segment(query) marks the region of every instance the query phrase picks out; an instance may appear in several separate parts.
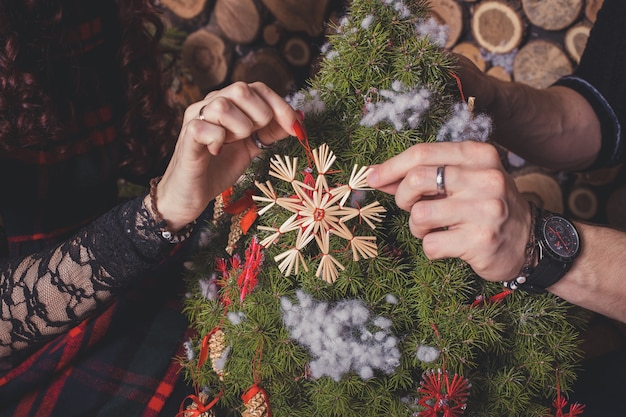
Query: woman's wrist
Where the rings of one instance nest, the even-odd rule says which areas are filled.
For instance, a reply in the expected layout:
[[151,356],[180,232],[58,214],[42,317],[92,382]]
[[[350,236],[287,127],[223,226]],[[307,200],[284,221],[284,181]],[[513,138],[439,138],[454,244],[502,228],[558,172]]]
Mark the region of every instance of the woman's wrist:
[[162,177],[155,177],[150,182],[150,189],[148,194],[144,199],[144,204],[148,211],[152,216],[159,230],[158,232],[162,238],[173,243],[177,243],[185,239],[188,237],[196,221],[187,222],[179,224],[163,217],[158,205],[159,197],[158,198],[159,192],[158,186]]

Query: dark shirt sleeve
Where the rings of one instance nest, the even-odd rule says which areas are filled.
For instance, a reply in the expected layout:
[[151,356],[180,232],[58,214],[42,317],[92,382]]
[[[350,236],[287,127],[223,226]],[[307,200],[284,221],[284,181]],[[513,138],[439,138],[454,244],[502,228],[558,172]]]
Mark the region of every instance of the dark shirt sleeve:
[[602,134],[602,147],[596,160],[588,169],[592,169],[614,165],[625,161],[626,155],[623,150],[625,139],[624,127],[626,123],[626,0],[605,0],[592,30],[580,63],[572,75],[561,78],[555,84],[571,88],[587,99],[597,114],[601,124]]

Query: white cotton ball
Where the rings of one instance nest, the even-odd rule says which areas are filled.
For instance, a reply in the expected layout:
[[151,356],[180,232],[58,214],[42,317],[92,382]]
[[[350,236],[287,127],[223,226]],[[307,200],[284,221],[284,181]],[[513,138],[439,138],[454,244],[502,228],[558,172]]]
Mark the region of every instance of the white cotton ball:
[[298,289],[296,295],[301,305],[293,304],[290,311],[284,312],[283,321],[292,338],[308,349],[314,359],[311,363],[311,374],[313,378],[327,376],[338,381],[345,373],[354,372],[359,374],[361,369],[365,369],[364,375],[369,375],[368,367],[373,374],[375,368],[387,372],[399,363],[392,352],[391,358],[383,359],[389,356],[389,350],[396,350],[393,343],[389,342],[390,337],[388,330],[371,333],[366,326],[375,325],[390,328],[392,324],[388,318],[378,317],[370,323],[370,312],[361,300],[344,300],[331,307],[327,302],[317,302],[309,295]]
[[415,27],[417,34],[422,37],[428,37],[431,42],[442,49],[447,43],[449,36],[449,26],[445,24],[440,24],[437,20],[430,16],[428,19],[421,20]]
[[307,308],[311,306],[313,302],[312,297],[311,297],[302,290],[298,289],[297,291],[296,289],[296,296],[299,302],[301,308]]
[[309,371],[312,378],[317,379],[318,379],[324,375],[319,364],[319,360],[314,360],[309,363]]
[[231,346],[227,346],[222,353],[219,358],[217,358],[213,361],[213,365],[217,371],[223,371],[225,368],[226,362],[228,358],[231,348]]
[[299,327],[295,325],[290,325],[292,326],[287,326],[289,327],[290,335],[293,339],[298,340],[302,337],[302,329]]
[[395,295],[389,294],[385,297],[385,300],[387,303],[395,305],[398,304],[399,300]]
[[[327,60],[331,60],[335,59],[339,56],[339,52],[335,50],[331,50],[326,54],[326,58]],[[317,109],[318,111],[316,112],[320,113],[324,109],[322,108],[321,109]]]
[[355,301],[352,308],[351,313],[351,325],[362,325],[366,323],[369,319],[370,315],[369,310],[363,304],[358,301]]
[[384,348],[389,349],[395,348],[397,345],[397,340],[395,337],[389,336],[384,342]]
[[366,380],[371,379],[374,375],[373,369],[367,366],[363,366],[365,367],[360,368],[359,373],[360,378],[364,380]]
[[310,340],[308,344],[310,350],[315,356],[319,356],[320,355],[324,352],[323,345],[323,341],[318,339],[319,340]]
[[340,335],[342,331],[342,327],[340,324],[336,323],[330,323],[325,327],[326,332],[326,336],[330,339],[338,338]]
[[374,325],[382,329],[387,329],[391,327],[393,323],[390,319],[379,316],[374,321]]
[[393,372],[394,369],[400,365],[401,354],[399,350],[394,348],[388,351],[387,361],[389,372]]
[[360,337],[361,341],[366,342],[373,339],[373,334],[370,332],[364,329],[362,332]]
[[325,317],[328,315],[328,305],[326,302],[322,302],[314,304],[313,300],[311,303],[307,305],[303,305],[303,308],[306,308],[311,307],[313,311],[313,319],[318,321],[319,322],[323,322]]
[[352,355],[357,358],[364,358],[366,354],[366,349],[363,345],[356,343],[354,343],[352,349]]
[[202,296],[208,300],[214,300],[218,299],[219,291],[216,280],[214,274],[211,278],[207,279],[201,279],[198,281],[201,293]]
[[348,323],[351,317],[351,313],[349,305],[346,303],[340,303],[331,311],[331,315],[330,320],[335,319],[340,322]]
[[377,342],[381,342],[385,340],[387,335],[386,332],[382,331],[379,331],[375,333],[374,338]]
[[374,16],[372,15],[368,15],[363,19],[361,23],[361,27],[366,30],[368,30],[372,24],[374,20]]
[[417,359],[421,361],[426,363],[430,363],[435,361],[439,358],[440,352],[438,348],[425,345],[419,345],[417,349],[416,354]]
[[245,318],[245,313],[241,312],[231,312],[227,313],[227,315],[228,320],[234,325],[238,325],[242,323]]
[[382,369],[384,365],[384,360],[382,356],[383,353],[374,349],[370,349],[368,355],[370,366],[377,369]]
[[280,302],[282,311],[285,312],[287,312],[293,309],[293,303],[286,297],[281,297]]
[[402,82],[398,80],[394,80],[391,85],[391,88],[395,91],[400,92],[404,90],[405,88]]
[[186,357],[188,361],[193,361],[195,357],[195,353],[193,349],[191,340],[188,340],[183,343],[184,348]]

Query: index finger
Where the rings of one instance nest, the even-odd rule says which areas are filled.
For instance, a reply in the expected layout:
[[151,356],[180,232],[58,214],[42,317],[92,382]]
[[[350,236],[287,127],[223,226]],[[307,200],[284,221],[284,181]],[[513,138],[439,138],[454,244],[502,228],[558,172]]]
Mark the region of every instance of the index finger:
[[388,186],[401,181],[407,174],[411,170],[418,166],[445,166],[456,165],[476,168],[483,167],[493,167],[501,162],[494,146],[480,142],[472,141],[462,142],[440,142],[416,144],[406,150],[375,167],[368,177],[368,182],[372,187],[379,188]]
[[261,129],[260,135],[262,134],[270,140],[276,140],[281,139],[288,135],[296,136],[300,133],[298,130],[301,126],[297,111],[280,96],[264,83],[258,82],[250,84],[251,88],[265,101],[272,111],[274,117],[270,122],[266,129]]

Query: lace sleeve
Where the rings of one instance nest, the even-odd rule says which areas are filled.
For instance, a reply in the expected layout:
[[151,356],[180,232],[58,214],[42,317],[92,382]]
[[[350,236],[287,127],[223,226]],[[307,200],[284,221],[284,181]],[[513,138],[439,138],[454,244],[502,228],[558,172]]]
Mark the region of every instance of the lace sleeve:
[[67,330],[107,303],[116,292],[159,264],[172,249],[172,243],[182,241],[191,231],[189,226],[175,241],[166,239],[160,233],[163,225],[157,223],[143,203],[144,197],[137,197],[113,209],[79,232],[69,240],[49,251],[18,259],[0,260],[0,358],[6,358],[16,352],[33,346]]

